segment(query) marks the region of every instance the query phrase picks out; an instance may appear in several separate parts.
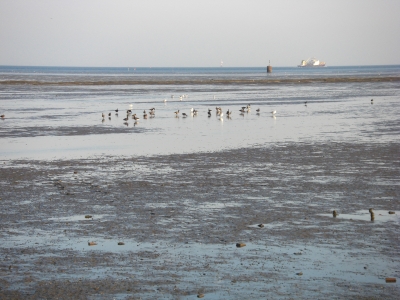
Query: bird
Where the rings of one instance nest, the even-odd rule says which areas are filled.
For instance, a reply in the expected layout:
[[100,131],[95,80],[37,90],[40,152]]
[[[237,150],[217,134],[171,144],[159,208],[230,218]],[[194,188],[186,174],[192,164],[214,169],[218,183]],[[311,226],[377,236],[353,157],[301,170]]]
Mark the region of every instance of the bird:
[[139,120],[140,118],[136,116],[138,115],[134,114],[133,113],[132,118],[135,120]]
[[102,118],[104,119],[105,118],[105,114],[103,112],[102,114]]
[[174,112],[176,116],[178,116],[180,111],[178,110]]
[[167,101],[167,99],[164,99],[164,103],[168,102]]
[[3,114],[0,116],[3,120],[5,117],[5,115]]
[[258,113],[260,113],[260,108],[259,108],[255,111]]
[[114,111],[117,113],[118,113],[118,108]]
[[111,112],[107,115],[110,117],[111,117]]
[[371,104],[373,104],[373,99],[371,99]]
[[193,115],[196,116],[197,116],[198,111],[195,109],[193,111]]
[[187,117],[187,114],[186,113],[182,113],[183,118],[184,117]]
[[276,110],[275,110],[270,113],[274,115],[276,114]]
[[144,111],[143,118],[146,119],[147,119],[147,115],[148,116],[145,110]]

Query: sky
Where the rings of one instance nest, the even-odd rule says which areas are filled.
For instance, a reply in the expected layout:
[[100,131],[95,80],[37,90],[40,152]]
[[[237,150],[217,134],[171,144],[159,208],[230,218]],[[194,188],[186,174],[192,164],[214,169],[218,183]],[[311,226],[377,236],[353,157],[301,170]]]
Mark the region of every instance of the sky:
[[315,57],[331,66],[400,64],[400,0],[198,0],[6,0],[0,0],[0,65],[110,67],[219,67],[223,60],[223,67],[263,67],[269,64],[279,67],[296,66],[304,59]]

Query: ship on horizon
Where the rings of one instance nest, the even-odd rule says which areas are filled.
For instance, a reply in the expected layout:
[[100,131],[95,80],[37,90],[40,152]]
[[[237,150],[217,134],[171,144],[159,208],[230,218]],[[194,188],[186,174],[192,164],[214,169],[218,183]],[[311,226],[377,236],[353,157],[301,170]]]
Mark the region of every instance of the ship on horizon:
[[306,60],[302,60],[300,65],[297,66],[299,67],[324,67],[326,65],[325,62],[319,60],[315,58],[310,58]]

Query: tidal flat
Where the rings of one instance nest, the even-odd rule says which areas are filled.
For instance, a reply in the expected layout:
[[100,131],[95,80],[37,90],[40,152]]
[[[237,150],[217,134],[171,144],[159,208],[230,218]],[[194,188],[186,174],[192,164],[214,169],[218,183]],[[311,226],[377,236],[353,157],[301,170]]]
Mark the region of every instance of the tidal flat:
[[[260,72],[242,73],[235,71],[192,69],[162,74],[146,69],[147,74],[113,73],[109,69],[91,70],[80,69],[28,68],[4,68],[0,76],[0,139],[0,299],[370,299],[400,299],[400,253],[400,94],[399,67],[329,68],[316,71],[283,68],[270,76]],[[155,116],[143,117],[152,107],[155,111]],[[223,116],[216,114],[216,107],[222,107]],[[234,112],[228,118],[226,110]],[[131,119],[134,113],[140,120]]]
[[[398,199],[400,192],[399,144],[329,143],[283,143],[275,146],[246,148],[215,152],[128,158],[124,157],[104,157],[93,159],[61,160],[24,160],[2,161],[1,168],[1,294],[2,299],[194,299],[202,293],[206,299],[272,298],[276,299],[313,298],[361,299],[370,298],[397,299],[400,295],[399,283],[386,283],[386,278],[399,278],[400,257],[399,252],[400,209]],[[369,220],[369,208],[375,210],[375,220]],[[237,248],[236,243],[246,243],[244,247]],[[333,217],[332,210],[338,211],[338,216]],[[97,244],[89,247],[89,241]]]

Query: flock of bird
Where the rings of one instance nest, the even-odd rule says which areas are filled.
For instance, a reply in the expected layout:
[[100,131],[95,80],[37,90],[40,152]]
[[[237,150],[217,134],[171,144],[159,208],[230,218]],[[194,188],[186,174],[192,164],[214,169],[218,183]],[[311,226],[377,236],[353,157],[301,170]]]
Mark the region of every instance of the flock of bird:
[[[126,112],[126,118],[123,119],[125,125],[127,125],[130,118],[134,120],[136,125],[140,117],[135,113],[132,114],[132,110],[128,109]],[[150,108],[146,113],[146,110],[143,111],[143,119],[151,118],[155,118],[155,108]],[[244,106],[239,109],[240,115],[244,115],[245,113],[249,113],[251,110],[251,105],[249,104],[246,106]],[[221,107],[216,107],[215,109],[217,118],[218,116],[221,121],[223,119],[224,115],[223,111]],[[184,119],[190,115],[185,112],[182,112],[181,113],[179,109],[174,112],[176,118],[179,118],[180,114]],[[190,113],[191,116],[198,116],[198,110],[191,108]],[[225,113],[226,117],[230,120],[233,111],[228,109]],[[208,117],[212,117],[212,109],[208,109]],[[102,120],[104,123],[107,114],[102,113]],[[276,116],[276,110],[271,111],[272,116]],[[115,115],[118,116],[119,111],[117,108],[115,111]],[[260,108],[256,109],[257,114],[260,114]],[[108,115],[109,120],[111,120],[111,111]]]
[[[126,118],[123,118],[124,124],[128,125],[128,121],[131,117],[137,125],[137,123],[140,118],[136,113],[132,114],[132,109],[128,109],[126,112]],[[147,114],[146,110],[143,111],[143,119],[151,118],[155,118],[155,107],[149,109]],[[249,104],[246,106],[244,106],[239,109],[240,115],[244,115],[245,113],[249,113],[251,110],[251,105]],[[215,107],[216,113],[220,120],[223,120],[224,114],[221,107]],[[188,114],[184,112],[180,112],[180,109],[174,112],[176,117],[182,116],[184,118],[188,117]],[[191,116],[197,116],[199,112],[195,109],[191,108],[190,113]],[[229,120],[233,112],[228,109],[225,113],[226,116]],[[208,109],[208,117],[212,117],[212,109]],[[274,110],[270,112],[274,118],[277,112],[277,110]],[[105,122],[106,115],[102,112],[102,121]],[[182,95],[178,98],[181,100],[186,97],[189,97],[186,95]],[[257,114],[260,114],[260,108],[256,109]],[[119,110],[116,109],[114,114],[118,115]],[[111,111],[108,115],[109,120],[111,120]],[[3,120],[5,118],[5,114],[0,116]],[[307,106],[308,102],[306,100],[303,105]],[[373,99],[371,99],[371,104],[373,104]],[[170,98],[174,98],[173,94]],[[166,102],[166,99],[163,100]]]
[[[125,125],[127,123],[130,118],[130,117],[137,123],[140,118],[136,113],[132,114],[132,110],[130,109],[129,108],[126,112],[126,118],[123,119]],[[155,108],[152,108],[150,109],[148,114],[145,109],[143,112],[143,119],[147,119],[148,117],[153,118],[155,117]],[[106,115],[103,112],[102,114],[102,120],[104,123]],[[111,118],[112,112],[108,113],[108,119],[111,120]],[[115,115],[118,116],[119,110],[120,109],[116,109],[115,111]]]

